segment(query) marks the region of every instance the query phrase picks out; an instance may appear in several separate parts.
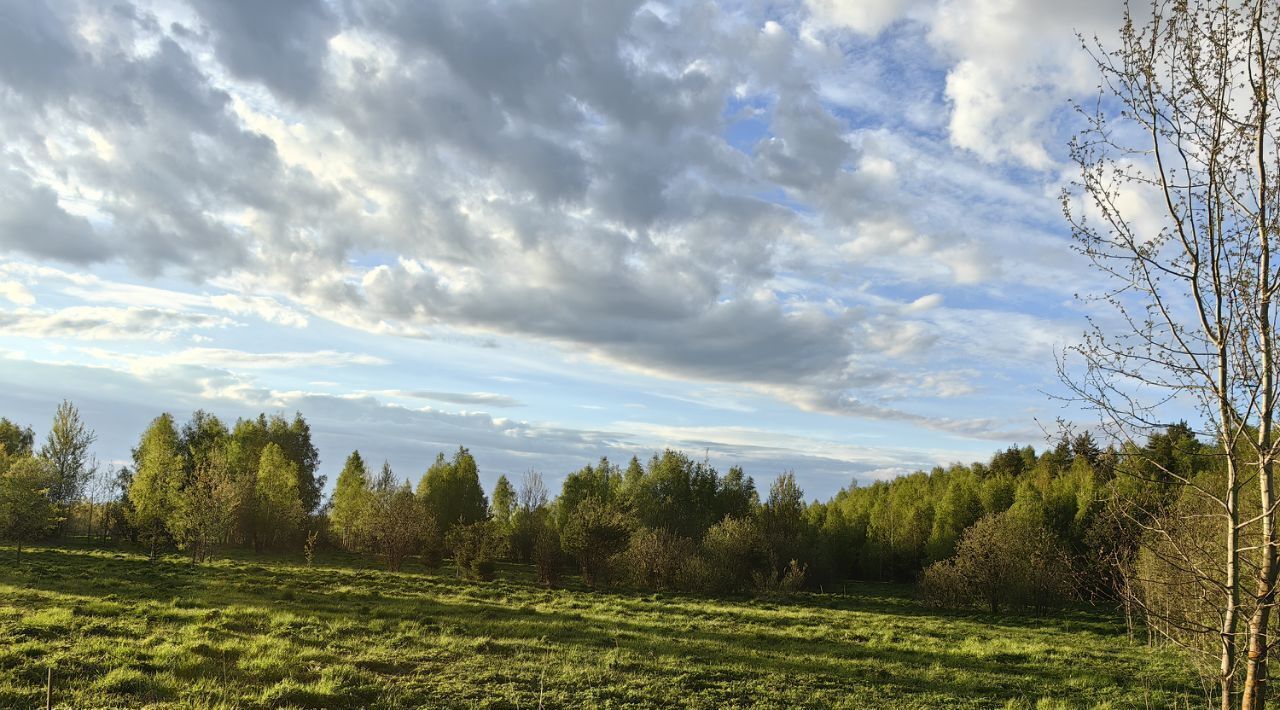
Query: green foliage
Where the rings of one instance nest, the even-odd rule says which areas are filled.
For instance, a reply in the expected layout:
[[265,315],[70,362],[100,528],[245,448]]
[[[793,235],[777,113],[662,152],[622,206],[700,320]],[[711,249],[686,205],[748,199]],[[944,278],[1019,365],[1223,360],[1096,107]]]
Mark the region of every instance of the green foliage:
[[312,530],[307,533],[303,546],[304,554],[304,558],[308,566],[313,564],[321,533],[317,530]]
[[33,455],[33,451],[35,435],[31,427],[22,427],[4,417],[0,417],[0,449],[11,456],[20,457]]
[[933,517],[933,524],[926,546],[928,559],[936,561],[949,557],[953,554],[957,542],[964,531],[982,516],[983,510],[978,479],[970,472],[963,469],[957,469],[945,486],[945,491],[939,501]]
[[177,506],[183,480],[184,459],[181,452],[179,439],[172,416],[166,413],[153,420],[133,452],[134,471],[128,490],[131,515],[129,523],[149,547],[153,558],[156,554],[165,537],[169,520]]
[[407,482],[399,486],[390,481],[390,467],[384,464],[384,473],[371,495],[367,521],[363,526],[367,531],[370,546],[386,561],[389,570],[397,571],[411,554],[421,549],[425,538],[432,531],[433,523],[420,500],[415,497]]
[[180,445],[185,461],[185,470],[189,479],[201,465],[215,457],[220,457],[224,459],[221,465],[229,470],[230,461],[225,460],[230,439],[230,433],[224,423],[217,417],[203,410],[197,410],[182,428],[180,434]]
[[578,471],[568,474],[563,483],[561,493],[555,503],[555,521],[558,529],[564,530],[574,511],[588,498],[610,504],[621,501],[623,479],[621,471],[606,458],[602,458],[597,466],[588,465]]
[[257,418],[238,420],[231,434],[235,453],[232,463],[233,467],[246,472],[248,480],[256,480],[257,468],[262,452],[268,444],[274,444],[282,450],[284,458],[297,466],[298,487],[300,500],[304,513],[311,513],[319,505],[325,478],[316,474],[319,463],[319,455],[311,440],[310,427],[300,413],[295,413],[294,419],[289,420],[278,414],[270,417],[261,413]]
[[490,506],[490,517],[499,525],[504,527],[509,525],[517,507],[517,496],[516,492],[505,475],[501,475],[495,485]]
[[542,585],[548,587],[554,586],[561,580],[564,566],[564,562],[562,550],[562,542],[556,529],[544,521],[536,527],[532,555],[538,581]]
[[768,569],[771,565],[767,539],[758,521],[753,517],[727,517],[709,529],[703,541],[703,548],[711,573],[711,591],[732,592],[748,588],[755,576]]
[[611,580],[611,565],[613,556],[625,549],[628,544],[632,523],[616,505],[593,496],[582,500],[573,511],[561,533],[562,547],[579,563],[584,583],[593,589],[607,586]]
[[668,449],[652,458],[644,475],[628,480],[626,497],[639,525],[665,530],[681,537],[701,538],[707,528],[722,516],[720,480],[715,470],[705,463],[696,462],[683,453]]
[[752,588],[758,594],[765,596],[787,596],[802,590],[806,584],[807,566],[800,563],[795,559],[791,559],[782,569],[776,569],[771,566],[765,570],[757,571],[752,578]]
[[934,564],[925,570],[922,585],[926,598],[939,605],[985,607],[993,613],[1010,608],[1031,608],[1040,610],[1061,605],[1070,597],[1074,580],[1069,557],[1053,535],[1034,517],[1012,510],[983,517],[965,531],[960,540],[954,557]]
[[447,534],[454,524],[468,524],[483,520],[487,517],[488,504],[480,484],[476,461],[465,447],[459,447],[452,460],[446,460],[442,452],[421,479],[416,493],[439,526],[441,534]]
[[494,527],[493,521],[486,521],[455,525],[448,533],[445,538],[446,545],[452,554],[458,575],[464,578],[483,581],[493,580],[496,558],[500,555],[501,541]]
[[179,491],[176,503],[166,523],[167,528],[179,549],[188,550],[194,562],[201,562],[212,556],[218,546],[226,541],[233,531],[237,517],[236,507],[239,497],[225,451],[213,449],[195,458],[195,467],[186,486]]
[[726,517],[744,518],[754,513],[759,504],[759,499],[753,479],[745,474],[744,470],[739,466],[732,466],[720,482],[717,499],[716,522]]
[[518,495],[506,476],[499,476],[495,485],[490,505],[490,519],[492,523],[492,530],[495,540],[495,553],[501,559],[511,559],[513,555],[513,538],[518,510]]
[[[534,559],[534,549],[542,529],[550,525],[551,511],[548,506],[548,493],[540,473],[531,470],[524,475],[517,497],[517,506],[512,516],[509,535],[509,550],[516,561],[531,563]],[[558,538],[556,548],[559,553]]]
[[20,558],[23,543],[37,540],[44,536],[59,520],[58,509],[50,497],[50,491],[58,482],[57,471],[48,460],[29,456],[14,456],[2,455],[0,459],[0,539],[15,542],[16,554]]
[[425,568],[429,570],[437,570],[442,564],[447,551],[443,535],[440,531],[437,521],[423,507],[422,512],[421,547],[419,556]]
[[788,472],[779,476],[771,486],[769,497],[759,512],[761,524],[771,568],[768,572],[770,576],[785,573],[791,561],[807,557],[805,547],[807,525],[806,512],[802,491],[797,484],[793,473]]
[[340,543],[345,549],[357,549],[361,535],[361,524],[368,515],[367,511],[370,504],[369,472],[367,467],[358,450],[351,453],[338,476],[328,513],[334,531],[338,534]]
[[52,465],[56,478],[49,492],[50,499],[65,509],[80,498],[86,482],[92,477],[96,468],[90,457],[89,448],[96,439],[96,434],[81,421],[78,409],[69,401],[64,400],[57,408],[46,442],[38,454]]
[[633,586],[642,589],[657,591],[668,590],[698,589],[705,583],[702,574],[694,578],[689,564],[698,554],[697,545],[690,539],[663,528],[640,528],[631,535],[628,545],[617,562]]
[[[1079,562],[1091,557],[1096,568],[1109,553],[1095,547],[1102,539],[1093,532],[1112,485],[1129,485],[1129,476],[1115,477],[1115,463],[1124,457],[1113,451],[1099,451],[1090,437],[1077,436],[1070,445],[1064,441],[1038,457],[1032,447],[1012,447],[996,453],[988,464],[953,465],[866,486],[846,488],[826,505],[812,508],[804,548],[818,547],[836,567],[835,577],[856,576],[864,579],[911,581],[929,564],[951,557],[962,534],[980,517],[1015,509],[1042,525]],[[1166,444],[1167,433],[1155,436],[1158,447],[1168,452],[1169,465],[1190,466],[1191,458],[1173,462],[1177,449],[1188,455],[1190,443],[1178,433],[1181,449]],[[810,578],[822,560],[815,550],[797,559],[810,562]]]
[[254,542],[256,549],[277,547],[294,539],[299,531],[305,515],[299,487],[299,464],[287,459],[283,450],[275,442],[270,442],[263,448],[259,462],[254,493]]

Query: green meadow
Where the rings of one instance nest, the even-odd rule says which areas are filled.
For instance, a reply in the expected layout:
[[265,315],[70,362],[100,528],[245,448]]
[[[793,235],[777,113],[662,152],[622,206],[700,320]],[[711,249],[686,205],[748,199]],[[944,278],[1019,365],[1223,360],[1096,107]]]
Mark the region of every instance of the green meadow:
[[548,590],[535,585],[527,568],[501,565],[498,582],[462,582],[450,570],[386,572],[353,557],[320,555],[311,567],[294,560],[239,556],[197,566],[178,556],[152,562],[135,552],[68,547],[33,548],[15,565],[12,546],[0,550],[0,707],[43,707],[50,668],[54,707],[272,708],[557,707],[1158,708],[1202,705],[1206,696],[1181,658],[1127,639],[1119,620],[1097,609],[1076,609],[1046,619],[942,612],[919,604],[909,588],[857,584],[783,600],[591,592],[575,587]]

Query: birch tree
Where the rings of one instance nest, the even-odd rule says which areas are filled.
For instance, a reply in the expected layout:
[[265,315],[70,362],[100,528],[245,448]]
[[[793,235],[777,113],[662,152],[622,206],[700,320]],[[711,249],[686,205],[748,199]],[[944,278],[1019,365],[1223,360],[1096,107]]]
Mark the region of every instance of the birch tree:
[[[1070,145],[1081,178],[1063,196],[1078,248],[1105,278],[1090,295],[1095,320],[1082,345],[1074,349],[1085,367],[1062,366],[1063,376],[1081,402],[1097,411],[1106,430],[1124,445],[1120,472],[1144,478],[1168,493],[1127,512],[1141,529],[1148,569],[1159,569],[1162,580],[1205,602],[1164,607],[1139,598],[1157,634],[1213,660],[1223,707],[1259,708],[1265,704],[1270,621],[1277,573],[1274,482],[1276,385],[1274,297],[1280,281],[1272,253],[1276,224],[1277,122],[1275,69],[1280,6],[1275,0],[1190,0],[1127,8],[1117,46],[1086,42],[1101,74],[1099,101],[1084,112],[1089,125]],[[1136,443],[1150,433],[1187,416],[1212,459],[1187,471],[1157,467]]]

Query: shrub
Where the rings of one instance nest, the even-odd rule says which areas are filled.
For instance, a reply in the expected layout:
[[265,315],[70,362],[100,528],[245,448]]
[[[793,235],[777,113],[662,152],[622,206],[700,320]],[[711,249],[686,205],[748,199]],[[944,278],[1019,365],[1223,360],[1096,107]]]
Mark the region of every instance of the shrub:
[[428,570],[437,570],[441,565],[446,553],[446,547],[435,518],[427,514],[423,524],[422,535],[421,558],[424,565]]
[[406,484],[403,488],[378,492],[374,497],[370,525],[372,546],[385,558],[390,571],[398,571],[407,557],[415,550],[420,549],[429,517]]
[[692,541],[665,529],[641,528],[632,535],[627,548],[616,562],[632,584],[640,588],[650,590],[665,590],[682,588],[681,579],[682,564],[696,554],[696,547]]
[[756,571],[752,576],[752,588],[759,594],[770,596],[787,596],[803,589],[805,584],[807,565],[802,565],[792,558],[787,566],[779,570],[775,570],[774,566],[770,565],[765,569]]
[[500,542],[491,521],[486,520],[467,524],[459,524],[450,529],[445,538],[447,545],[452,552],[458,575],[466,578],[487,581],[493,579],[495,566],[494,562],[498,554]]
[[727,517],[707,531],[702,544],[709,576],[707,582],[713,591],[729,592],[742,590],[751,585],[755,574],[765,571],[769,566],[766,538],[757,522],[753,519]]
[[39,539],[58,523],[57,509],[49,499],[48,492],[56,481],[56,474],[50,464],[43,459],[32,457],[18,458],[6,466],[9,457],[0,458],[0,539],[11,540],[16,543],[16,555],[20,559],[23,542]]
[[963,532],[953,557],[933,564],[925,570],[921,586],[926,600],[937,605],[987,608],[994,614],[1005,608],[1029,608],[1042,609],[1059,605],[1071,595],[1072,579],[1069,558],[1052,534],[1030,517],[1007,511],[985,516]]
[[715,590],[714,572],[706,557],[700,552],[695,552],[679,561],[676,573],[674,587],[681,590],[695,592],[711,592]]
[[630,534],[630,522],[621,511],[596,497],[592,496],[582,500],[568,518],[562,534],[562,547],[580,563],[584,584],[593,589],[607,586],[611,579],[613,558],[628,545]]
[[310,566],[313,564],[315,551],[319,538],[319,531],[313,530],[307,534],[304,544],[304,557],[307,565]]
[[534,550],[539,532],[545,524],[545,510],[527,510],[520,508],[513,513],[510,524],[509,543],[510,553],[515,561],[527,563],[533,561]]
[[563,566],[563,556],[561,550],[561,541],[556,529],[545,521],[537,527],[531,551],[531,555],[535,565],[539,582],[548,588],[559,582]]

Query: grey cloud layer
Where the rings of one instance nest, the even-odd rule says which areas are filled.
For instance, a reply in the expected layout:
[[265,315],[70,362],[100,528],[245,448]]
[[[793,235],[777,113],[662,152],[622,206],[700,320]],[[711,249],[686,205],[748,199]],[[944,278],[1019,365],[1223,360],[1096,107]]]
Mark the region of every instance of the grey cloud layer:
[[[467,329],[541,338],[649,373],[750,386],[813,409],[908,421],[951,431],[992,431],[994,423],[938,420],[879,403],[880,385],[925,381],[914,373],[942,331],[927,318],[834,294],[852,274],[869,275],[908,255],[921,263],[899,281],[979,282],[999,272],[963,228],[918,235],[938,218],[912,221],[913,194],[898,188],[868,135],[856,135],[825,99],[820,86],[847,61],[839,42],[799,37],[800,7],[783,8],[782,23],[763,23],[714,4],[542,0],[538,2],[269,2],[200,0],[185,4],[12,3],[0,28],[0,125],[10,144],[0,159],[0,245],[35,257],[80,264],[117,260],[146,275],[167,272],[269,285],[320,315],[365,328]],[[771,134],[728,138],[754,110]],[[885,237],[894,218],[907,236],[897,242]],[[876,246],[848,249],[860,237]]]
[[263,411],[303,411],[314,431],[324,470],[332,480],[345,457],[357,447],[369,460],[389,459],[399,475],[415,480],[439,451],[450,452],[462,441],[477,455],[487,487],[502,473],[511,479],[532,468],[543,472],[551,484],[557,486],[563,475],[603,456],[622,462],[634,454],[644,458],[665,445],[710,452],[713,464],[722,469],[740,463],[761,487],[783,470],[797,469],[810,496],[825,499],[855,476],[865,479],[884,475],[888,471],[911,470],[946,463],[963,456],[942,452],[923,452],[844,446],[837,456],[812,453],[822,441],[791,438],[761,444],[759,432],[651,431],[642,424],[630,425],[626,436],[607,430],[577,429],[492,416],[485,413],[457,413],[397,406],[373,395],[337,396],[304,392],[278,392],[251,388],[223,389],[210,397],[201,379],[226,376],[197,365],[167,367],[160,377],[141,377],[127,370],[0,359],[17,373],[7,399],[8,415],[37,424],[48,420],[51,399],[44,383],[58,382],[86,392],[76,402],[103,443],[97,454],[105,461],[128,459],[130,445],[152,417],[166,409],[181,419],[201,407],[229,420]]

